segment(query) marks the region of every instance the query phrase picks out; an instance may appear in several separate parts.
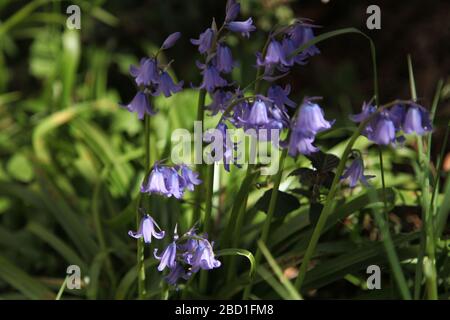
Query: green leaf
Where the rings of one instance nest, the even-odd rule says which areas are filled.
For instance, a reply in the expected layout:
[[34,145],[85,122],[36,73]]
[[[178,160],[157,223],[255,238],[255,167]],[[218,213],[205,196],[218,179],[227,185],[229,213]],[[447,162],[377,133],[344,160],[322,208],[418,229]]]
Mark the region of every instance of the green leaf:
[[[278,197],[275,208],[274,213],[274,217],[282,217],[293,211],[298,209],[300,207],[300,203],[298,199],[294,196],[288,193],[282,191],[278,191]],[[266,213],[267,213],[271,197],[272,189],[266,191],[263,195],[257,202],[255,206],[257,209]]]
[[33,179],[34,175],[33,169],[31,164],[27,158],[23,154],[19,153],[15,153],[12,158],[8,161],[7,166],[7,170],[10,175],[17,180],[24,182],[29,182]]
[[250,266],[249,277],[251,278],[253,275],[255,271],[255,259],[253,255],[250,251],[243,249],[229,248],[227,249],[223,249],[216,252],[216,256],[233,256],[237,255],[246,257],[249,261],[250,262]]
[[35,300],[46,299],[54,299],[55,295],[49,289],[39,282],[25,273],[24,271],[14,265],[7,259],[0,254],[0,277],[27,297],[27,298]]

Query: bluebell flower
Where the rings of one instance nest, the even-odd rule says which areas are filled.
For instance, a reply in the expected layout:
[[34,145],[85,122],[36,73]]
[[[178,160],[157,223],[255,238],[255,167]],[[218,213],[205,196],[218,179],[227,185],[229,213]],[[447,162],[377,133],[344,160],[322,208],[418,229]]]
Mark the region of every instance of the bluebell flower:
[[346,170],[341,178],[343,180],[348,180],[349,182],[349,187],[354,188],[357,184],[360,180],[363,185],[367,186],[369,185],[367,180],[374,177],[373,175],[364,175],[364,164],[362,158],[358,157],[359,158],[356,158]]
[[131,112],[136,112],[138,116],[138,119],[142,120],[143,119],[145,114],[151,115],[155,115],[156,111],[152,109],[152,107],[149,100],[147,96],[144,92],[140,91],[139,91],[133,99],[128,105],[121,105],[126,109]]
[[166,38],[161,47],[161,49],[165,50],[171,48],[178,40],[181,36],[181,34],[180,32],[176,32],[171,34]]
[[405,115],[406,111],[404,106],[399,104],[398,104],[394,106],[389,110],[389,116],[391,120],[392,120],[397,131],[401,129],[403,125],[403,122],[405,118]]
[[[215,158],[217,154],[222,155],[222,159],[225,171],[230,171],[230,164],[234,164],[239,167],[241,167],[237,163],[240,155],[235,155],[235,151],[237,150],[237,144],[233,142],[229,134],[227,126],[224,122],[219,122],[216,129],[220,131],[221,135],[222,142],[219,144],[215,144],[217,143],[212,144],[211,157]],[[208,143],[214,142],[215,136],[210,135],[207,131],[204,136],[204,141]],[[220,148],[219,150],[216,148]]]
[[176,267],[177,246],[175,241],[173,241],[173,242],[169,244],[163,252],[162,257],[157,254],[158,249],[154,249],[154,257],[158,260],[160,260],[160,263],[157,269],[160,271],[162,271],[167,267],[171,269]]
[[157,89],[157,93],[154,95],[158,95],[161,92],[167,97],[171,96],[172,93],[174,93],[178,92],[182,90],[183,81],[181,81],[177,84],[174,83],[170,75],[165,71],[163,71],[160,76],[160,81]]
[[282,64],[287,65],[288,63],[285,59],[285,54],[280,43],[276,40],[271,40],[267,48],[267,49],[266,53],[264,57],[257,55],[257,65],[262,66],[270,66],[278,64]]
[[200,269],[205,270],[210,270],[221,266],[221,262],[215,258],[215,253],[214,255],[212,244],[206,239],[197,240],[197,245],[195,249],[188,259],[188,262],[191,266],[190,271],[194,273],[198,272]]
[[297,131],[293,130],[290,135],[288,143],[285,142],[281,145],[288,148],[288,154],[293,157],[296,157],[298,154],[309,155],[320,150],[312,144],[315,138],[305,134],[301,131]]
[[242,34],[241,35],[249,39],[250,33],[256,30],[256,28],[253,24],[253,22],[252,18],[249,18],[245,21],[236,21],[228,22],[226,25],[227,29],[233,32],[237,32]]
[[327,129],[331,128],[334,122],[325,120],[323,111],[318,104],[314,103],[310,100],[305,100],[301,106],[297,117],[294,124],[294,131],[300,131],[306,136],[313,137],[318,133]]
[[231,72],[235,65],[233,60],[232,57],[231,49],[221,43],[219,43],[217,47],[217,50],[216,55],[214,60],[214,64],[218,71],[225,73],[227,73]]
[[432,130],[431,122],[428,111],[424,108],[416,104],[412,104],[408,109],[404,118],[403,126],[403,130],[406,134],[415,133],[419,135],[422,135]]
[[384,145],[395,144],[396,140],[396,129],[394,123],[390,117],[387,111],[385,111],[378,115],[369,125],[366,131],[368,139],[380,145]]
[[[294,44],[297,48],[303,45],[314,38],[313,26],[302,22],[297,22],[289,29],[288,34],[290,38]],[[313,56],[320,53],[319,49],[314,45],[313,45],[302,51],[309,56]]]
[[182,178],[175,168],[169,167],[163,167],[162,169],[164,177],[165,177],[165,185],[167,186],[168,192],[166,195],[169,197],[173,196],[177,199],[181,199],[183,197],[184,191],[183,181]]
[[169,285],[175,286],[179,280],[181,278],[185,280],[186,280],[190,279],[191,273],[187,273],[181,264],[177,263],[174,268],[170,268],[170,272],[165,278],[165,279]]
[[268,108],[265,102],[261,100],[256,100],[253,104],[251,108],[247,118],[245,120],[246,123],[252,126],[257,127],[261,127],[266,125],[270,123],[269,117],[269,113]]
[[358,114],[348,116],[354,122],[362,122],[365,120],[372,114],[376,111],[376,107],[369,102],[369,103],[364,102],[362,108],[362,112]]
[[209,105],[205,106],[211,111],[211,115],[216,115],[219,111],[221,112],[225,111],[228,103],[229,103],[233,96],[232,92],[218,89],[212,94],[212,101]]
[[152,58],[143,58],[140,62],[140,66],[138,67],[131,65],[130,68],[130,73],[135,79],[136,84],[140,86],[147,86],[154,85],[159,83],[159,76],[157,63],[156,59]]
[[291,88],[289,84],[283,89],[281,86],[275,85],[271,86],[268,90],[268,98],[272,100],[276,106],[282,110],[286,110],[285,106],[294,107],[296,106],[296,103],[288,98]]
[[228,0],[226,6],[226,13],[225,22],[229,22],[235,20],[237,17],[240,11],[240,5],[238,2],[237,4],[235,0]]
[[203,54],[208,52],[211,48],[213,43],[214,36],[214,32],[211,28],[207,28],[204,32],[200,34],[199,39],[191,39],[191,43],[198,46],[198,48],[199,52]]
[[296,49],[298,49],[293,40],[287,37],[282,40],[282,48],[285,59],[285,63],[287,66],[291,66],[295,63],[299,64],[300,65],[304,65],[307,63],[307,59],[308,55],[304,52],[300,52],[299,54],[295,55],[293,54]]
[[202,180],[198,179],[199,175],[197,172],[192,171],[189,167],[185,165],[181,165],[181,175],[183,183],[183,186],[189,190],[192,191],[194,190],[194,186],[202,183]]
[[160,165],[155,164],[147,180],[146,178],[140,188],[141,193],[154,193],[167,196],[170,196],[170,193],[166,184],[166,174],[164,168],[159,166]]
[[143,237],[145,243],[151,243],[152,237],[156,239],[161,239],[164,237],[165,233],[166,232],[162,231],[156,222],[150,215],[146,214],[141,220],[139,228],[137,232],[134,232],[130,230],[128,233],[131,237],[138,239]]
[[214,65],[211,64],[207,65],[198,64],[198,65],[202,70],[203,77],[203,81],[200,87],[201,89],[205,89],[207,91],[211,93],[212,92],[217,88],[223,87],[227,85],[228,84],[226,80],[221,77],[219,72]]

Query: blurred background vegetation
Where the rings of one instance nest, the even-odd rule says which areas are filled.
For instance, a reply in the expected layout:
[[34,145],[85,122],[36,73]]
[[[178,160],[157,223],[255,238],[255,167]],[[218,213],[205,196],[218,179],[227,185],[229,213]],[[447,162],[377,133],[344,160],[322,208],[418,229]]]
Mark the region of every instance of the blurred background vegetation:
[[[172,129],[180,127],[191,129],[198,95],[188,84],[199,84],[200,76],[195,64],[198,54],[189,41],[210,25],[212,17],[222,22],[226,0],[102,1],[1,0],[0,5],[0,298],[53,298],[63,282],[68,264],[79,264],[88,276],[81,291],[71,291],[70,295],[92,298],[134,298],[135,244],[126,234],[128,229],[134,229],[135,200],[142,177],[142,123],[117,104],[130,101],[136,91],[128,73],[129,65],[154,52],[169,33],[181,30],[183,37],[169,52],[175,76],[187,84],[185,91],[169,99],[157,99],[156,106],[161,110],[152,123],[152,161],[170,156],[170,134]],[[337,1],[243,0],[241,15],[254,17],[258,30],[246,41],[230,35],[228,41],[240,65],[233,74],[235,80],[245,85],[255,78],[255,52],[260,50],[272,26],[289,22],[293,17],[307,17],[322,27],[316,33],[352,26],[369,33],[377,45],[381,102],[410,97],[406,56],[411,53],[420,103],[429,108],[439,79],[444,82],[433,135],[432,159],[436,159],[441,151],[445,127],[450,117],[450,57],[449,2],[443,1]],[[319,44],[322,55],[314,57],[306,66],[297,68],[281,82],[292,84],[292,99],[299,103],[304,95],[325,97],[322,104],[329,119],[336,118],[339,129],[320,144],[326,149],[348,137],[350,124],[347,115],[360,109],[361,104],[372,97],[372,77],[369,47],[363,38],[348,35]],[[387,153],[388,185],[397,188],[403,202],[392,218],[400,230],[418,230],[422,222],[413,191],[418,188],[411,160],[415,158],[413,148]],[[361,293],[354,278],[343,279],[351,272],[359,273],[366,260],[364,256],[335,277],[311,280],[310,288],[325,288],[311,296],[352,298]],[[172,228],[178,220],[184,230],[189,226],[189,198],[184,202],[156,199],[152,203],[155,214],[163,226]],[[221,175],[227,190],[216,197],[226,209],[232,202],[242,173],[234,168],[230,175]],[[365,26],[367,5],[376,3],[382,8],[382,30],[368,31]],[[67,6],[72,4],[81,6],[81,30],[71,31],[65,27]],[[349,236],[354,245],[367,236],[359,229]],[[277,249],[282,251],[294,244],[281,237]],[[369,153],[368,166],[376,172],[378,160]],[[151,285],[149,297],[157,296],[159,288],[157,283]],[[332,254],[344,253],[350,248],[343,243]],[[150,279],[161,278],[153,268],[149,268]],[[280,297],[263,289],[260,297]],[[383,256],[381,246],[368,260]],[[450,155],[444,162],[444,172],[450,170]],[[364,219],[360,219],[361,228],[372,233]],[[280,236],[287,230],[277,229]],[[148,265],[156,263],[149,258]]]

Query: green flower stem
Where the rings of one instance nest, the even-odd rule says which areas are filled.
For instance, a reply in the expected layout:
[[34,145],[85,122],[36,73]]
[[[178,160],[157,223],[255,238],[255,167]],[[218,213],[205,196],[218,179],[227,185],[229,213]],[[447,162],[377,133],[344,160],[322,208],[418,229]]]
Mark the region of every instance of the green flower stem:
[[[211,220],[212,206],[213,197],[214,177],[214,170],[215,168],[214,163],[208,165],[207,168],[206,179],[205,183],[206,191],[205,212],[204,220],[204,231],[208,234],[210,231]],[[205,292],[207,284],[207,280],[208,274],[206,270],[202,270],[200,273],[200,292]]]
[[[203,188],[202,184],[196,187],[193,215],[193,223],[199,222],[201,215],[201,208]],[[202,130],[203,134],[204,126],[203,122],[204,120],[204,108],[206,96],[206,90],[202,89],[199,92],[197,110],[197,116],[196,121],[201,121]],[[197,171],[202,179],[204,180],[203,173],[203,147],[202,150],[201,159],[196,159],[196,161],[200,161],[197,167]],[[202,143],[203,146],[203,140]]]
[[[288,153],[288,149],[286,147],[282,152],[279,162],[279,169],[277,174],[274,179],[274,185],[272,191],[267,214],[262,230],[261,236],[259,242],[266,243],[269,235],[270,227],[273,217],[276,205],[278,194],[279,184],[280,186],[283,171],[284,163]],[[250,295],[253,283],[253,276],[250,280],[250,282],[244,290],[243,299],[248,299],[249,295]],[[255,256],[255,268],[257,268],[260,262],[262,253],[260,247],[258,247]]]
[[[139,299],[144,299],[146,295],[146,284],[145,286],[146,278],[144,260],[144,245],[143,238],[137,239],[137,263],[138,285],[138,289]],[[144,171],[147,172],[150,170],[150,115],[145,115],[144,120],[144,146],[145,154]],[[140,221],[142,217],[139,211],[139,207],[141,203],[142,198],[139,194],[139,198],[137,203],[138,207],[136,211],[136,222],[137,230],[139,227]]]

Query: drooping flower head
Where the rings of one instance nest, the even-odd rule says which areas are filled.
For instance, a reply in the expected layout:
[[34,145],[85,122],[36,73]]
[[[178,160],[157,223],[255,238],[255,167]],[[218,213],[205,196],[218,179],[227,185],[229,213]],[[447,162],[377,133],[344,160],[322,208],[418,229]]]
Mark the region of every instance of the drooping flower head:
[[171,93],[176,93],[182,90],[183,81],[181,81],[177,84],[174,83],[170,75],[165,71],[163,71],[160,76],[160,81],[157,89],[158,95],[160,91],[161,92],[165,95],[163,96],[169,97],[173,94]]
[[152,58],[142,58],[140,62],[140,66],[138,67],[131,65],[130,68],[130,73],[135,79],[136,84],[140,86],[144,86],[157,85],[159,81],[158,67],[156,59]]
[[143,237],[145,243],[149,244],[150,242],[151,244],[152,237],[157,239],[161,239],[164,237],[165,233],[166,232],[162,231],[156,222],[150,215],[146,214],[142,219],[140,223],[140,225],[136,233],[130,230],[128,233],[131,237],[138,239]]
[[430,118],[429,114],[427,110],[421,106],[416,104],[412,104],[408,109],[404,118],[403,126],[403,130],[406,134],[415,133],[419,135],[422,135],[431,131],[432,127]]
[[151,115],[155,115],[157,111],[153,110],[153,109],[147,96],[144,92],[140,91],[139,91],[133,99],[128,105],[122,105],[122,107],[126,108],[128,111],[137,113],[138,117],[138,119],[142,120],[143,119],[145,114]]
[[268,98],[272,100],[277,107],[284,111],[286,110],[285,106],[292,107],[292,108],[296,106],[296,104],[294,101],[290,100],[288,96],[290,92],[291,88],[289,84],[287,85],[286,85],[284,89],[280,86],[276,85],[271,86],[268,90]]
[[[313,29],[315,26],[305,23],[301,21],[298,21],[289,29],[288,34],[289,38],[293,41],[293,43],[297,48],[303,45],[314,38],[314,34]],[[313,56],[320,53],[320,50],[313,44],[303,51],[309,56]]]
[[244,37],[249,38],[250,36],[250,32],[252,32],[256,30],[256,28],[253,24],[253,22],[252,18],[248,18],[247,20],[243,21],[232,21],[227,23],[226,25],[227,29],[233,32],[240,33]]
[[308,99],[305,99],[299,110],[299,112],[294,124],[294,130],[301,132],[306,136],[313,137],[318,133],[325,130],[329,129],[333,125],[334,121],[329,121],[325,120],[323,111],[319,105]]
[[214,36],[215,36],[214,32],[211,28],[207,28],[204,32],[200,34],[199,39],[191,39],[191,43],[198,46],[198,50],[201,54],[205,54],[206,53],[211,49],[213,42]]
[[186,165],[182,164],[182,165],[173,167],[163,166],[157,163],[153,167],[147,179],[144,179],[140,189],[141,193],[158,194],[167,197],[174,197],[178,199],[182,198],[186,189],[193,191],[195,185],[201,184],[201,180],[198,179],[198,174],[190,170]]
[[217,70],[224,73],[230,73],[233,69],[235,64],[232,58],[231,49],[222,43],[217,44],[217,51],[216,56],[213,62]]
[[219,72],[213,64],[203,65],[199,63],[197,65],[202,69],[203,79],[201,86],[200,84],[200,89],[205,89],[208,93],[214,92],[215,89],[223,87],[227,85],[228,85],[227,81],[221,77]]
[[348,180],[349,182],[349,187],[354,188],[357,184],[360,180],[363,185],[367,186],[369,185],[367,180],[376,176],[371,175],[364,175],[364,165],[363,161],[361,157],[357,157],[357,158],[353,160],[351,164],[346,170],[341,178],[343,180]]

